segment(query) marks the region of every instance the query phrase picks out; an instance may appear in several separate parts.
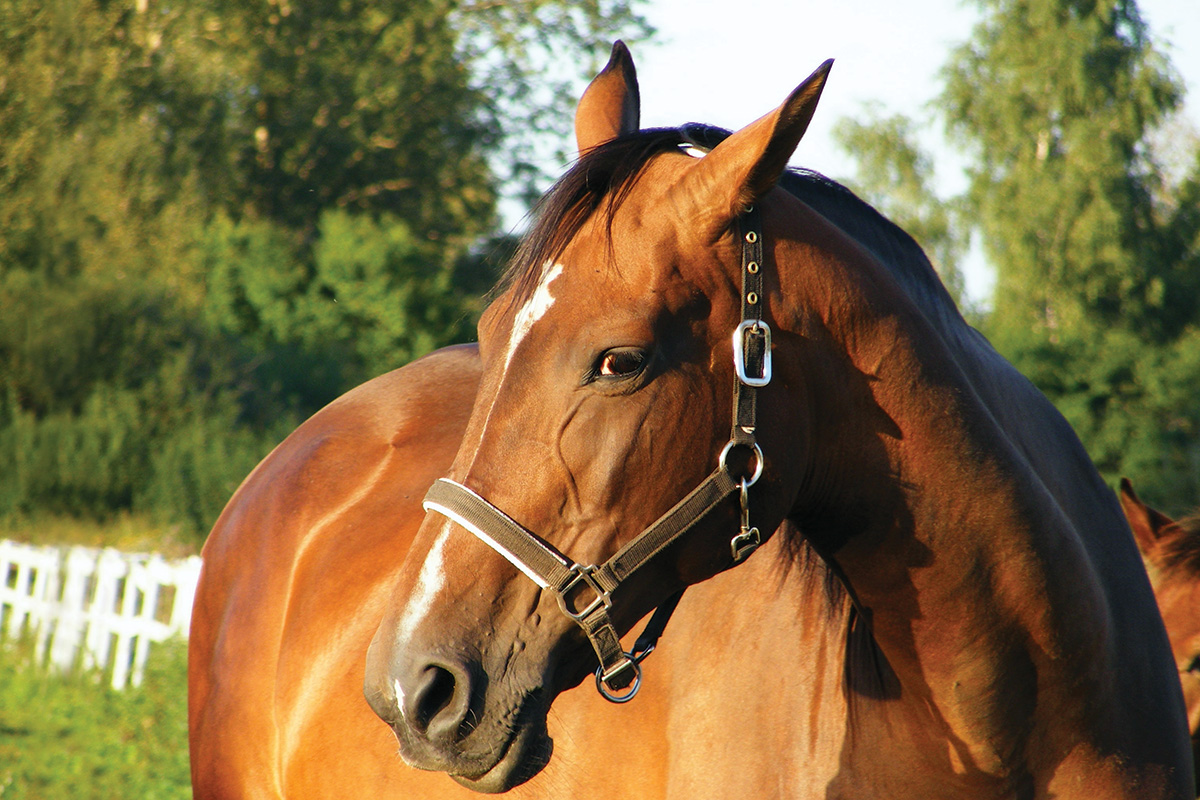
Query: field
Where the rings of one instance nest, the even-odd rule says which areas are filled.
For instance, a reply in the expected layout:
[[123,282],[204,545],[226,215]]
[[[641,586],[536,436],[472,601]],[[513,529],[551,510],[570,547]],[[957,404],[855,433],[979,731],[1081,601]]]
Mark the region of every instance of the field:
[[[179,641],[153,647],[142,687],[118,692],[100,674],[57,675],[30,664],[30,648],[19,643],[0,643],[0,799],[55,800],[95,799],[158,800],[190,797],[186,718],[186,643]],[[158,551],[171,558],[195,552],[195,545],[180,541],[169,532],[132,517],[97,523],[48,517],[0,524],[0,537],[45,544],[109,546],[131,551]]]
[[142,687],[119,692],[112,689],[96,674],[58,676],[30,666],[24,648],[6,646],[0,649],[0,798],[51,800],[83,798],[161,799],[190,797],[186,718],[186,645],[174,641],[153,651]]

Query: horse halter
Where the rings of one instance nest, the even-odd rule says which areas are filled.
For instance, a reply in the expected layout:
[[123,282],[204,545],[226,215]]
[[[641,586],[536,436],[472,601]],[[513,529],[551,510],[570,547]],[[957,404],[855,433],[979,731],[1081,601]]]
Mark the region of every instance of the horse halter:
[[[740,496],[741,530],[729,540],[733,566],[742,563],[762,542],[758,528],[749,526],[749,489],[762,474],[764,459],[756,440],[756,390],[771,381],[771,331],[763,317],[761,214],[754,206],[738,220],[742,238],[742,320],[732,335],[735,380],[732,436],[719,455],[717,467],[699,486],[601,565],[583,565],[573,561],[472,490],[445,477],[436,481],[423,500],[424,509],[442,514],[473,533],[541,587],[555,594],[563,612],[580,626],[589,639],[601,663],[595,672],[597,689],[608,700],[619,703],[630,701],[641,687],[641,661],[649,655],[680,595],[673,596],[660,605],[631,652],[624,652],[609,614],[612,593],[634,572],[696,525],[704,516],[735,491]],[[743,470],[729,466],[731,452],[739,448],[750,450]],[[749,469],[749,455],[753,456],[753,470]]]

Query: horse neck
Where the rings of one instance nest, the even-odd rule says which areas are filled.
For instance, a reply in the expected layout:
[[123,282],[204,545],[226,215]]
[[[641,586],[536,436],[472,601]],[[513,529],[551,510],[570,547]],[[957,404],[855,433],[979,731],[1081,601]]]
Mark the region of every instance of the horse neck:
[[1073,645],[1089,653],[1097,649],[1093,627],[1081,623],[1067,636],[1068,624],[1045,609],[1093,610],[1102,602],[1094,584],[1082,579],[1068,588],[1054,574],[1088,575],[1087,557],[1073,533],[1080,509],[1063,506],[1046,490],[1084,467],[1077,454],[1049,459],[1010,426],[1005,402],[1022,402],[1028,431],[1045,443],[1063,439],[1061,419],[1045,409],[1046,401],[985,349],[972,353],[928,318],[883,264],[842,232],[811,211],[800,227],[806,239],[781,242],[776,256],[784,298],[795,298],[783,326],[799,336],[795,384],[804,387],[799,403],[814,422],[803,426],[809,441],[795,443],[808,465],[791,516],[805,536],[838,567],[870,617],[875,637],[896,672],[922,684],[926,695],[939,671],[950,681],[962,659],[982,655],[1001,668],[1002,631],[1044,643],[1048,653]]

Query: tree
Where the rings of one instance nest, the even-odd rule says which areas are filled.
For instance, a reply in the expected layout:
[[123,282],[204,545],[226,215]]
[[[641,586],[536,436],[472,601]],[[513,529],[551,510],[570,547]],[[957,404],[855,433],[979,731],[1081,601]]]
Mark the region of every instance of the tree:
[[[217,0],[162,5],[154,0],[0,0],[0,305],[19,312],[0,315],[0,448],[18,454],[15,465],[0,467],[0,513],[52,510],[101,515],[129,508],[162,514],[202,532],[245,471],[287,427],[349,387],[435,347],[470,336],[489,269],[483,243],[495,237],[497,195],[508,174],[534,180],[529,157],[549,119],[533,102],[560,93],[592,67],[616,31],[646,31],[627,0],[524,0],[512,3],[412,0],[248,4]],[[556,58],[563,51],[592,54],[584,61]],[[562,135],[570,122],[555,114]]]
[[963,279],[960,265],[968,243],[965,221],[960,218],[959,201],[941,201],[932,188],[933,174],[932,161],[916,142],[915,126],[912,120],[902,115],[883,117],[871,111],[865,121],[843,118],[835,126],[834,135],[841,149],[856,158],[856,176],[846,182],[887,217],[908,233],[923,247],[954,299],[961,304],[963,300]]
[[1200,499],[1200,408],[1178,391],[1181,381],[1194,387],[1200,375],[1183,342],[1195,342],[1197,319],[1195,177],[1170,194],[1156,162],[1150,139],[1180,100],[1181,91],[1165,59],[1156,51],[1132,0],[979,0],[984,16],[969,41],[954,53],[945,71],[946,85],[941,100],[949,130],[971,157],[967,205],[998,278],[986,331],[998,348],[1049,395],[1076,428],[1093,458],[1110,481],[1126,473],[1158,501],[1180,510]]

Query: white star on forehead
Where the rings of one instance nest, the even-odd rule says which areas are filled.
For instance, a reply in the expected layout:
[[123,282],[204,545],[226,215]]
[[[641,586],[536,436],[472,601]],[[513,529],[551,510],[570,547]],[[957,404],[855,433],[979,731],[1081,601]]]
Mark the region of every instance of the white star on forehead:
[[562,274],[563,268],[561,264],[552,264],[548,262],[543,268],[542,278],[532,296],[517,313],[514,319],[505,365],[505,374],[520,343],[538,320],[544,316],[555,302],[550,288],[554,281]]

